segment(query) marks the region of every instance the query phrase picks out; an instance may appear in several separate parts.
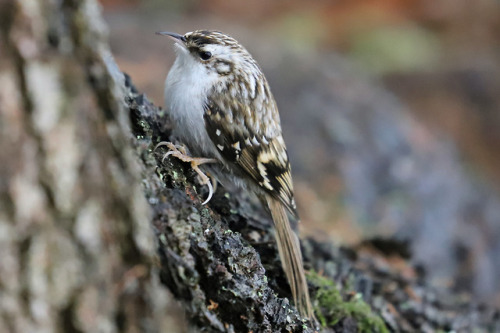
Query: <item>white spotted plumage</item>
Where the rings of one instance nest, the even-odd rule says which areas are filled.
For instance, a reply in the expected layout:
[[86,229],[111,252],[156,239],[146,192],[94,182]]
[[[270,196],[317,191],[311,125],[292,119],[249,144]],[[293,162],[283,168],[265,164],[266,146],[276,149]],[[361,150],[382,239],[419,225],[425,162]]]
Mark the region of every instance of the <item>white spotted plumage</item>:
[[275,224],[278,248],[285,272],[289,281],[296,306],[303,315],[312,319],[313,315],[299,247],[297,239],[289,225],[286,209],[297,216],[293,192],[290,165],[282,135],[278,110],[266,79],[258,65],[246,49],[230,36],[216,31],[201,30],[188,33],[183,36],[172,33],[160,33],[173,37],[176,41],[177,57],[166,79],[165,98],[168,111],[174,125],[174,135],[190,148],[191,153],[219,161],[228,170],[237,183],[242,183],[259,195],[269,207]]

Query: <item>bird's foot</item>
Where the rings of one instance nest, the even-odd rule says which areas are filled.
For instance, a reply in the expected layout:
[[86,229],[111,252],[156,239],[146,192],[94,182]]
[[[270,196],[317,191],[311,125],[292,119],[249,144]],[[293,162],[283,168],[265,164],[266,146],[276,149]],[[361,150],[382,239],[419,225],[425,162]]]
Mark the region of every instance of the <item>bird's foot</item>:
[[206,200],[201,204],[203,205],[207,204],[211,199],[215,190],[217,182],[215,178],[212,175],[208,176],[199,168],[200,165],[208,163],[214,163],[219,162],[215,159],[211,158],[197,158],[189,156],[188,155],[184,146],[174,144],[170,142],[163,141],[156,145],[155,150],[161,146],[165,146],[170,150],[162,157],[162,164],[166,158],[171,155],[181,160],[181,161],[190,163],[192,168],[198,175],[200,179],[200,183],[207,186],[209,190],[209,194]]

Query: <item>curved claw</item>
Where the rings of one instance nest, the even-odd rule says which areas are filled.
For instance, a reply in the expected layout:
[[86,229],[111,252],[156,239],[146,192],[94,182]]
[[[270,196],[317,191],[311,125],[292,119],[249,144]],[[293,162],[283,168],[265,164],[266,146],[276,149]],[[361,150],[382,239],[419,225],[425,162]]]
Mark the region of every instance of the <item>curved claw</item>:
[[211,199],[213,197],[215,184],[217,184],[215,179],[212,179],[213,183],[210,180],[205,173],[204,173],[199,169],[199,165],[207,163],[216,163],[218,160],[211,158],[195,158],[188,156],[184,147],[166,141],[162,141],[155,146],[154,150],[162,146],[168,147],[169,151],[163,155],[162,160],[162,164],[168,156],[172,155],[185,162],[191,162],[191,166],[194,171],[198,174],[201,179],[201,184],[207,185],[209,190],[209,194],[206,200],[201,204],[203,205],[207,204]]
[[162,146],[169,146],[167,145],[171,142],[163,141],[161,142],[160,142],[154,147],[154,151],[155,150]]
[[213,187],[210,181],[205,184],[208,186],[209,190],[209,194],[207,198],[202,204],[203,205],[207,204],[211,199],[213,195],[214,192]]
[[164,155],[162,159],[162,163],[164,163],[165,159],[170,155],[174,154],[175,152],[176,151],[171,151],[173,150],[169,151]]

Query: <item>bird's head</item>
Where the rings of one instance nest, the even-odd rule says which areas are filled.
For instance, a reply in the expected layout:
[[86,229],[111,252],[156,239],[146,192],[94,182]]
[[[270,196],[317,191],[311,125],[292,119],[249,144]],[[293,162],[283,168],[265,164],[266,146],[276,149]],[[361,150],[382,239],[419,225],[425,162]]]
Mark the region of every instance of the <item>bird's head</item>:
[[168,36],[175,40],[176,44],[177,57],[191,66],[202,65],[211,74],[216,74],[220,76],[248,74],[253,71],[260,72],[260,68],[246,49],[233,38],[219,31],[197,30],[198,31],[189,32],[184,35],[170,32],[157,32],[157,34]]

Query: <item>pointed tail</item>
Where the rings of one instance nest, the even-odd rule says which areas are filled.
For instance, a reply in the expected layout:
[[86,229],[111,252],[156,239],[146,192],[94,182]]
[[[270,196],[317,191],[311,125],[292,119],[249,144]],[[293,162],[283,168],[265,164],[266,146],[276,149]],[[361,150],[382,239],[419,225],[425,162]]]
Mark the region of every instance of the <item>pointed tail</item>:
[[295,305],[301,315],[310,319],[314,318],[308,290],[307,283],[303,267],[303,262],[298,239],[290,225],[285,206],[279,201],[270,196],[267,196],[267,202],[274,222],[276,233],[276,237],[279,253],[282,263],[282,265],[290,285]]

